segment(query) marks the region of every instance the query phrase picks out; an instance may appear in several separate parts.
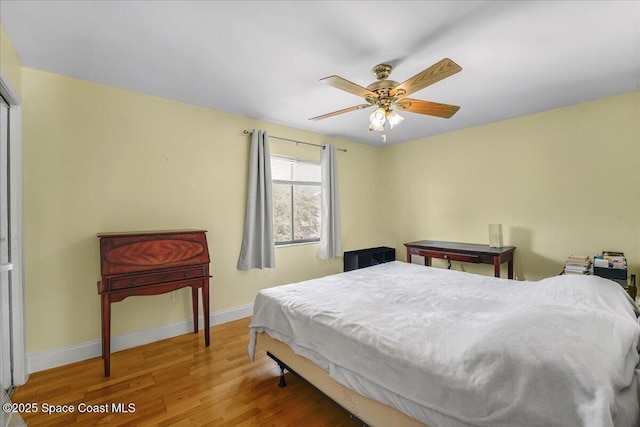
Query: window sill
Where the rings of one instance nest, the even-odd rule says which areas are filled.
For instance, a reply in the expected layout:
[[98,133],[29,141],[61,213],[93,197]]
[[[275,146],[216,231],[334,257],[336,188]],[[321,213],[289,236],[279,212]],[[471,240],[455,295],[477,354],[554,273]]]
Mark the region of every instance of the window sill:
[[309,242],[302,242],[296,243],[298,242],[284,244],[276,245],[275,244],[276,249],[281,248],[289,247],[307,245],[318,244],[321,242],[317,241],[313,241]]

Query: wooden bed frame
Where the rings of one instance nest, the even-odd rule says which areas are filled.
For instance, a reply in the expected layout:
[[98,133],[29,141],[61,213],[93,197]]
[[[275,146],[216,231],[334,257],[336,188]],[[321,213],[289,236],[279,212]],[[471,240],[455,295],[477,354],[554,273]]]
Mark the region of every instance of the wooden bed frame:
[[[256,351],[263,351],[280,365],[281,369],[285,369],[300,377],[324,394],[349,413],[355,419],[363,425],[372,427],[381,426],[430,427],[425,424],[414,419],[394,408],[360,394],[339,383],[329,376],[328,372],[319,367],[309,360],[296,354],[288,345],[272,338],[264,332],[256,334]],[[284,386],[283,380],[281,377],[281,386]]]

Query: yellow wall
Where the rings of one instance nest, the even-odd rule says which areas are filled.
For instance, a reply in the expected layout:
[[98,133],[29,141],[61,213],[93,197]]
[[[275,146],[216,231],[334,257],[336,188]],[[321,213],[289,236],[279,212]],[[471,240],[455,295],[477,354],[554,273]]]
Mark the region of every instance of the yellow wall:
[[[385,216],[392,219],[390,233],[404,260],[404,242],[424,239],[488,243],[488,223],[503,224],[504,244],[517,246],[515,268],[519,279],[535,280],[561,272],[566,257],[572,253],[593,255],[603,250],[624,251],[634,273],[640,265],[640,167],[640,91],[579,105],[445,134],[384,148],[386,178],[382,192],[386,195]],[[454,268],[491,274],[491,268],[458,263]]]
[[0,25],[0,65],[10,80],[13,87],[18,93],[22,97],[22,65],[1,23]]
[[[317,258],[318,244],[277,248],[276,269],[242,272],[236,269],[244,223],[250,137],[241,133],[245,129],[267,129],[272,135],[318,143],[331,142],[348,149],[348,153],[339,152],[340,194],[343,204],[344,249],[384,244],[379,230],[383,224],[377,210],[371,208],[383,202],[373,189],[378,178],[379,152],[374,148],[242,117],[35,70],[23,68],[24,125],[27,353],[34,353],[99,339],[99,308],[96,282],[100,276],[97,232],[113,231],[189,228],[206,228],[212,261],[211,299],[213,311],[249,304],[261,288],[342,271],[341,260],[322,261]],[[113,335],[188,319],[191,315],[188,290],[181,290],[176,302],[168,294],[150,297],[133,297],[113,305]],[[303,158],[317,156],[319,148],[272,142],[272,152],[293,155]]]

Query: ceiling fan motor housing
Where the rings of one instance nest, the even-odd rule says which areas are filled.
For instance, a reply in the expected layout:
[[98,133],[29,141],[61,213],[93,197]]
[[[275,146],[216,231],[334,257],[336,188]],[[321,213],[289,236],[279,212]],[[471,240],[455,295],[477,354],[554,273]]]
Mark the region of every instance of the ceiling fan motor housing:
[[377,81],[367,86],[368,90],[375,93],[377,97],[372,96],[368,94],[365,98],[367,102],[381,106],[389,107],[394,100],[395,102],[396,96],[391,95],[391,90],[400,84],[395,81],[386,79]]

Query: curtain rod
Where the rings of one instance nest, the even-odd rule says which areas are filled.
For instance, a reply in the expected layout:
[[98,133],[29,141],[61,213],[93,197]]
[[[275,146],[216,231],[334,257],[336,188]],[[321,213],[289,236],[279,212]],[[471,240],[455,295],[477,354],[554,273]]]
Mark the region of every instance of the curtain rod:
[[[325,146],[323,145],[312,143],[301,141],[284,138],[276,136],[268,135],[270,139],[271,138],[295,143],[298,144],[302,144],[319,147],[324,148]],[[245,134],[252,134],[252,131],[249,131],[245,129],[243,132]],[[336,148],[336,150],[340,151],[347,152],[347,149]]]

